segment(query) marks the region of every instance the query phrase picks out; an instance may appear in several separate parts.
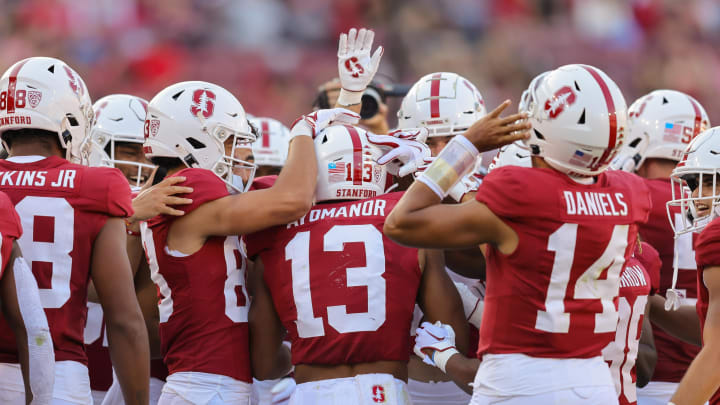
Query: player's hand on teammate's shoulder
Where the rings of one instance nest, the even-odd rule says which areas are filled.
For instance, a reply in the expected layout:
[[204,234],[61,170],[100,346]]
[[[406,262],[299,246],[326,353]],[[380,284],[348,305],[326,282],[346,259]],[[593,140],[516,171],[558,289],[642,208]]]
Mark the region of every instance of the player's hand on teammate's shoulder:
[[479,152],[489,151],[518,140],[526,139],[529,135],[529,131],[531,127],[527,120],[527,115],[523,112],[514,114],[504,117],[499,116],[510,104],[510,100],[506,100],[485,116],[474,123],[463,135],[471,142],[475,145]]
[[179,195],[193,192],[193,188],[178,185],[187,179],[182,176],[175,176],[166,178],[157,184],[149,187],[150,181],[132,201],[134,214],[128,221],[135,222],[146,220],[161,214],[176,216],[180,216],[184,215],[184,211],[172,207],[192,203],[192,199],[181,197]]

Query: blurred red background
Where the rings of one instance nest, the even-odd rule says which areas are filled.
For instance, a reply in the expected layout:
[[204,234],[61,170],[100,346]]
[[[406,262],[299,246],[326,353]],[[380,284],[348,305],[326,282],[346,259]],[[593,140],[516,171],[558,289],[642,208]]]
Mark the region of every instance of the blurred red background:
[[4,17],[0,22],[0,66],[3,70],[22,58],[39,55],[58,57],[69,63],[84,77],[94,100],[111,93],[128,93],[148,98],[171,83],[187,80],[206,80],[222,85],[234,93],[251,114],[278,118],[286,124],[309,109],[318,84],[336,75],[336,36],[349,28],[365,26],[376,30],[376,43],[386,47],[380,72],[396,81],[410,84],[429,71],[452,71],[468,77],[478,86],[490,107],[509,97],[516,101],[534,75],[566,63],[588,63],[605,70],[621,87],[629,104],[638,96],[657,88],[672,88],[690,93],[706,107],[712,122],[720,123],[718,91],[720,87],[720,3],[712,0],[407,0],[237,0],[0,0]]

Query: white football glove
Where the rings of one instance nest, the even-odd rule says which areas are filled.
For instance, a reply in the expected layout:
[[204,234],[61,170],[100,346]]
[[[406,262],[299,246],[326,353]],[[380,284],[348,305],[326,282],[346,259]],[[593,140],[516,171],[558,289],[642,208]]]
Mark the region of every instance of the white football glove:
[[465,284],[457,282],[454,282],[462,300],[465,316],[469,323],[479,329],[481,323],[484,304],[483,298],[477,295]]
[[292,378],[284,378],[272,387],[271,392],[272,397],[271,402],[272,405],[284,405],[288,403],[290,398],[296,387],[296,381]]
[[383,51],[383,47],[379,46],[371,56],[370,54],[374,38],[374,32],[361,27],[359,31],[352,27],[347,34],[343,33],[340,36],[338,50],[338,68],[341,87],[341,92],[338,99],[338,104],[346,106],[360,104],[363,92],[376,74]]
[[398,131],[394,132],[395,136],[389,135],[379,135],[368,133],[368,141],[381,149],[385,154],[376,160],[379,165],[387,165],[388,172],[395,176],[403,177],[413,173],[420,167],[425,164],[425,160],[429,159],[431,154],[430,150],[427,145],[423,142],[427,134],[426,128],[421,128],[412,133],[404,132],[402,137]]
[[297,136],[310,136],[314,139],[318,133],[332,124],[338,123],[339,124],[356,125],[360,119],[360,115],[344,108],[333,108],[329,109],[318,110],[300,117],[292,124],[290,134],[290,140]]
[[[438,367],[444,372],[447,362],[454,354],[459,353],[455,346],[455,335],[454,331],[450,325],[442,324],[439,320],[434,324],[427,322],[423,322],[420,328],[416,328],[416,333],[414,350],[415,354],[422,358],[424,363]],[[424,353],[422,349],[432,349],[432,358]]]

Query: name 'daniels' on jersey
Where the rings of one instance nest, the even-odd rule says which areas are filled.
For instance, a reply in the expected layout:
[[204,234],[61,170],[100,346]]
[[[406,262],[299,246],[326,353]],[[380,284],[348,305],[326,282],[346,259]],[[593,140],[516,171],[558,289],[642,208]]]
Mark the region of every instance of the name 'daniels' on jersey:
[[628,213],[628,206],[622,193],[586,192],[565,190],[563,194],[568,215],[608,216],[626,216]]

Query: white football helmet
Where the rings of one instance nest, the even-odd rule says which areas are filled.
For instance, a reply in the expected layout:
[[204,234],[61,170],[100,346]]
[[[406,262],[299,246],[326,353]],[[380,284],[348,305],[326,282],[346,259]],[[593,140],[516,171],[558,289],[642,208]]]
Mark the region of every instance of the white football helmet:
[[705,110],[694,98],[682,92],[671,90],[656,90],[638,99],[628,109],[628,120],[627,147],[620,154],[614,166],[627,171],[637,170],[647,158],[660,158],[678,161],[682,158],[683,153],[693,138],[710,127],[709,119]]
[[536,77],[522,96],[518,110],[528,112],[532,129],[530,138],[525,141],[533,155],[541,156],[550,166],[573,177],[583,177],[594,176],[604,171],[609,165],[623,144],[627,124],[625,99],[617,85],[603,71],[588,65],[575,64],[564,66]]
[[41,129],[57,133],[60,144],[66,151],[66,159],[79,163],[81,159],[80,145],[89,134],[93,119],[92,103],[86,85],[80,76],[62,60],[46,57],[32,57],[15,63],[0,77],[0,132],[28,128]]
[[279,121],[271,118],[259,117],[248,119],[258,132],[257,140],[252,146],[253,153],[255,164],[259,166],[265,166],[282,167],[287,159],[289,143],[290,130]]
[[350,200],[371,198],[385,193],[392,184],[392,176],[388,175],[385,165],[376,164],[376,160],[384,154],[381,150],[367,141],[367,131],[358,127],[343,125],[333,125],[321,131],[315,138],[315,149],[318,161],[318,178],[315,195],[318,202],[336,200]]
[[134,143],[142,146],[144,139],[144,125],[147,112],[147,101],[141,98],[129,95],[116,94],[107,96],[97,101],[93,106],[95,120],[89,137],[85,139],[82,149],[87,160],[86,164],[90,166],[97,166],[116,167],[117,164],[135,167],[137,171],[134,187],[141,187],[143,183],[143,168],[146,172],[154,170],[155,166],[144,163],[115,159],[115,143]]
[[402,129],[426,127],[429,133],[429,137],[442,136],[449,136],[461,134],[475,122],[487,114],[482,95],[472,83],[463,77],[454,73],[444,72],[439,72],[426,75],[415,83],[404,98],[397,114],[398,120],[398,127]]
[[[720,184],[718,174],[720,170],[720,127],[715,127],[701,133],[688,145],[683,158],[671,174],[671,179],[673,183],[672,192],[672,199],[667,204],[668,217],[676,235],[691,232],[699,232],[710,222],[720,215]],[[705,214],[699,216],[697,206],[704,203],[704,199],[712,201]],[[673,207],[680,207],[682,220],[680,224],[675,224]],[[708,187],[712,187],[710,195],[705,196]],[[693,192],[697,189],[698,194],[693,197]]]
[[[252,163],[234,157],[236,150],[249,145],[257,139],[252,132],[242,105],[230,92],[215,84],[199,81],[175,83],[161,91],[150,101],[144,129],[144,150],[147,157],[168,157],[181,159],[186,166],[206,169],[210,170],[224,180],[232,190],[239,192],[245,191],[252,182],[256,166]],[[249,180],[243,182],[240,175],[234,174],[238,169],[250,172]],[[228,138],[232,139],[230,153],[226,153],[225,145]]]
[[529,150],[525,146],[518,142],[514,142],[500,148],[497,154],[489,165],[488,168],[488,172],[500,167],[507,166],[532,167],[531,154]]

